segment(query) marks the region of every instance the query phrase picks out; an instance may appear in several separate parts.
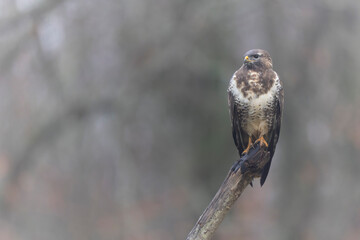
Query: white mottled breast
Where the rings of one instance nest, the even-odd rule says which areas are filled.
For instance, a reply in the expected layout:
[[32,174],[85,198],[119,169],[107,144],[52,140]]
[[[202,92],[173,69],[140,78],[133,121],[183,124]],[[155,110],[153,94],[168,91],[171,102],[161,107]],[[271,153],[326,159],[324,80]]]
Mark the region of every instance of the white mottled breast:
[[[243,94],[241,90],[237,86],[236,78],[235,73],[230,82],[228,91],[233,95],[235,100],[235,104],[241,109],[246,110],[246,116],[241,119],[245,120],[241,122],[241,127],[250,135],[256,136],[257,135],[263,135],[267,134],[269,130],[268,127],[271,123],[269,117],[266,117],[265,112],[270,108],[274,107],[274,99],[277,95],[280,88],[281,88],[280,81],[277,75],[273,85],[267,93],[261,95],[257,95],[251,91],[248,91],[246,97]],[[252,86],[260,87],[261,82],[257,80],[259,77],[256,72],[250,72],[249,84]]]

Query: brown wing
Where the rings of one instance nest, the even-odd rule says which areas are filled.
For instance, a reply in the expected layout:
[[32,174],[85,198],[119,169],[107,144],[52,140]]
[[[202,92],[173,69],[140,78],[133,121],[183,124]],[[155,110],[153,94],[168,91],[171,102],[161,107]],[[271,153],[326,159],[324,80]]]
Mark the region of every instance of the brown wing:
[[229,110],[230,114],[232,127],[232,133],[234,141],[239,153],[240,156],[242,152],[243,152],[248,144],[249,135],[244,132],[244,131],[241,127],[241,122],[243,119],[244,115],[241,111],[239,107],[236,103],[235,99],[232,93],[229,90],[228,97]]
[[260,182],[261,186],[263,185],[267,177],[270,167],[273,155],[274,155],[276,147],[279,137],[281,124],[282,116],[284,101],[284,96],[283,85],[281,81],[280,80],[280,84],[281,88],[279,89],[278,94],[275,99],[274,106],[274,117],[270,132],[268,133],[269,137],[269,145],[268,149],[270,153],[270,160],[264,167],[261,177]]

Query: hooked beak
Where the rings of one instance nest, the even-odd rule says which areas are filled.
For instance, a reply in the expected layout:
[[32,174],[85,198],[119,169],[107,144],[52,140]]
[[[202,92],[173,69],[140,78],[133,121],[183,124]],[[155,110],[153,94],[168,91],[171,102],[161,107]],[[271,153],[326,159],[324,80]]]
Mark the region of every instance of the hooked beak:
[[245,56],[244,61],[245,63],[249,63],[254,62],[247,56]]

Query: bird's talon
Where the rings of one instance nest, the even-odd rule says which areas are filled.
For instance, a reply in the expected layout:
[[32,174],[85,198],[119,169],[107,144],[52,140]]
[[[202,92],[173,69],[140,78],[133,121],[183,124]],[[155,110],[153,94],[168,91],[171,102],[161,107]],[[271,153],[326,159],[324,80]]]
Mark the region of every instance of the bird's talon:
[[249,137],[248,144],[247,148],[243,151],[241,155],[243,155],[248,154],[248,153],[251,147],[252,149],[253,145],[252,142],[251,137]]
[[266,141],[263,137],[261,137],[255,141],[255,144],[259,142],[260,144],[260,146],[264,146],[264,144],[267,148],[268,147],[268,143]]

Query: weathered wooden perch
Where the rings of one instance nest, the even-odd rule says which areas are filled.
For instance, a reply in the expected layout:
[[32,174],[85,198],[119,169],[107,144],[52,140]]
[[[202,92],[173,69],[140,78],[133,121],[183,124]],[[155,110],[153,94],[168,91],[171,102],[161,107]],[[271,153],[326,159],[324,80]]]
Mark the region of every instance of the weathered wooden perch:
[[249,152],[249,153],[241,157],[231,168],[220,188],[191,231],[187,236],[187,240],[210,240],[225,216],[237,199],[242,193],[248,184],[250,184],[254,178],[261,176],[262,169],[269,160],[269,154],[264,147],[260,147],[257,143]]

